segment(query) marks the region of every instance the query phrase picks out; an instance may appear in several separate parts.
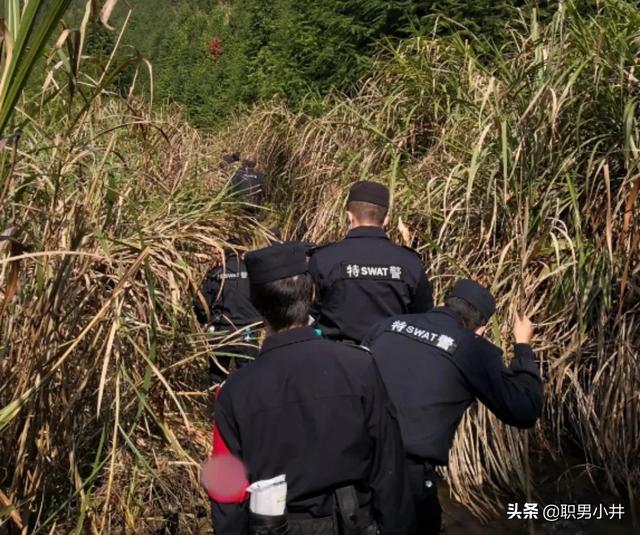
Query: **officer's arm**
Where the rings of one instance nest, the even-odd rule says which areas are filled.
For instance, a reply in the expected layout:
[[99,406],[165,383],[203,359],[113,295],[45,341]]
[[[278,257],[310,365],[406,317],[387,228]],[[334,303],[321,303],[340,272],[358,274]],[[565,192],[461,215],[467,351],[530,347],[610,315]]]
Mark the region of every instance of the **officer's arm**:
[[369,483],[373,496],[373,509],[382,535],[411,533],[413,519],[415,515],[406,466],[405,455],[395,411],[374,361],[370,361],[368,372],[368,391],[364,400],[369,433],[373,444],[373,459]]
[[418,284],[415,290],[412,301],[409,306],[409,312],[414,313],[426,312],[430,310],[434,307],[432,287],[421,265],[419,275]]
[[474,391],[475,395],[500,419],[510,425],[520,428],[531,428],[542,413],[544,390],[537,363],[534,358],[534,354],[529,344],[515,344],[514,357],[509,367],[504,366],[501,351],[494,347],[480,352],[474,356],[476,361],[471,366],[471,370],[465,374]]
[[212,318],[213,307],[219,296],[221,286],[219,276],[222,270],[222,267],[215,267],[206,274],[199,290],[194,297],[194,309],[198,322],[202,325],[209,324]]
[[[243,535],[247,533],[248,527],[248,509],[247,494],[244,489],[232,495],[221,495],[215,492],[209,491],[212,504],[212,518],[213,528],[216,535]],[[225,396],[223,387],[216,403],[216,415],[214,427],[214,434],[212,458],[232,458],[241,459],[241,452],[237,430],[233,422],[232,412],[230,408],[230,400]],[[245,481],[240,487],[246,488],[249,483]]]

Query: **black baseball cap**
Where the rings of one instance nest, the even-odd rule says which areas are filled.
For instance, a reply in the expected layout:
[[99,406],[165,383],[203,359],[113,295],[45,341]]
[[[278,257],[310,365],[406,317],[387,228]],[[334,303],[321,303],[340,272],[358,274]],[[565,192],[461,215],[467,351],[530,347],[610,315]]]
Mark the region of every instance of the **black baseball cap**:
[[496,303],[494,297],[485,287],[470,279],[462,279],[457,281],[449,295],[452,297],[456,297],[465,301],[474,307],[482,316],[485,323],[488,322],[491,317],[495,312],[496,308]]
[[348,198],[348,202],[365,202],[377,205],[385,208],[389,207],[390,194],[388,188],[382,184],[371,181],[359,181],[351,186]]
[[297,243],[293,242],[286,242],[284,243],[277,243],[265,248],[249,252],[245,257],[246,264],[250,282],[253,284],[260,284],[287,278],[308,272],[307,256],[304,248]]

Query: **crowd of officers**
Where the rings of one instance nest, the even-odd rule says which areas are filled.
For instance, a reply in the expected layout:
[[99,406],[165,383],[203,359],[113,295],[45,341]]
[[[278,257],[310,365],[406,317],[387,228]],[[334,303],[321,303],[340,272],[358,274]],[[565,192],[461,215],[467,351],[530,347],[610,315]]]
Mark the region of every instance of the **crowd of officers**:
[[[437,466],[446,466],[456,429],[466,410],[477,398],[502,421],[519,428],[531,428],[542,413],[543,385],[531,345],[533,327],[527,316],[516,312],[513,325],[514,347],[510,364],[505,366],[502,350],[483,337],[496,309],[495,299],[487,289],[469,278],[456,281],[442,306],[434,306],[432,289],[418,253],[390,241],[384,229],[388,221],[389,191],[381,184],[365,181],[352,185],[347,201],[348,233],[343,240],[316,248],[299,242],[279,242],[246,254],[230,251],[222,264],[208,273],[195,300],[198,320],[212,331],[240,332],[240,340],[219,350],[210,368],[217,382],[230,372],[218,393],[215,410],[213,459],[229,457],[241,460],[247,480],[240,492],[227,493],[210,490],[215,535],[290,533],[295,535],[382,534],[438,534],[441,529],[441,510],[437,490]],[[285,474],[288,487],[285,516],[268,518],[250,512],[246,485]],[[256,326],[262,322],[266,333],[259,350]]]

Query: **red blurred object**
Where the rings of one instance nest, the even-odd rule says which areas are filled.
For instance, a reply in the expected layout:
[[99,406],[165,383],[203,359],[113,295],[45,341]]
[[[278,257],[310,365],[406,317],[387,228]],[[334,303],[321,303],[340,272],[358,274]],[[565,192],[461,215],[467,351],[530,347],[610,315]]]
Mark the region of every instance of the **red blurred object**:
[[[241,460],[234,456],[225,442],[218,427],[217,422],[214,422],[213,431],[213,444],[211,456],[203,465],[201,471],[201,482],[212,499],[221,503],[241,503],[247,499],[248,495],[246,490],[249,485],[246,468]],[[220,387],[215,393],[216,399],[220,394]]]
[[211,40],[207,46],[209,52],[211,56],[215,59],[219,58],[223,53],[224,50],[222,46],[220,38],[218,36],[214,36]]
[[220,503],[241,503],[246,500],[247,496],[246,489],[248,485],[245,466],[242,461],[230,454],[224,454],[211,457],[203,466],[201,472],[201,481],[211,498]]

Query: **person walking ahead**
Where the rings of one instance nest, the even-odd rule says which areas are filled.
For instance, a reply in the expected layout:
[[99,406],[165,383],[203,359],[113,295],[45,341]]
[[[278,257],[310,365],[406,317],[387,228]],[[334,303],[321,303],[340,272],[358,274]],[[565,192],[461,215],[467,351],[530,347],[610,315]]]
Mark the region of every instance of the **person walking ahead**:
[[312,314],[316,319],[324,335],[332,339],[347,340],[359,343],[371,327],[378,321],[393,315],[426,311],[433,307],[432,290],[419,257],[414,250],[391,243],[383,228],[388,224],[389,192],[384,185],[363,180],[353,185],[350,191],[347,204],[347,214],[350,230],[344,240],[316,249],[310,261],[310,270],[316,286],[317,300]]
[[[194,297],[194,309],[198,322],[210,332],[222,337],[237,334],[228,343],[217,349],[215,358],[209,358],[209,373],[214,384],[220,384],[226,376],[226,372],[239,368],[255,358],[258,353],[258,332],[256,327],[261,321],[261,317],[251,302],[249,293],[250,289],[248,275],[244,259],[244,253],[230,248],[225,253],[224,262],[215,266],[206,273],[198,292]],[[238,238],[231,241],[236,245],[241,246],[245,240]]]
[[233,175],[230,183],[231,191],[249,205],[246,208],[249,213],[256,214],[263,203],[265,192],[265,184],[263,175],[258,171],[254,160],[246,159],[241,161],[241,166]]
[[466,410],[477,398],[505,423],[520,428],[531,428],[542,413],[543,385],[530,343],[534,329],[526,316],[515,318],[513,329],[515,342],[514,357],[508,367],[504,365],[501,350],[483,337],[488,322],[496,310],[494,298],[484,287],[470,280],[459,280],[443,306],[424,314],[396,316],[378,324],[363,342],[370,347],[392,400],[397,408],[414,496],[418,531],[422,535],[440,533],[441,510],[437,495],[435,466],[446,465],[457,427]]
[[[213,461],[223,459],[225,455],[241,460],[246,469],[247,483],[266,480],[285,474],[288,487],[286,517],[270,519],[292,535],[334,535],[352,533],[375,533],[404,535],[412,532],[412,502],[399,428],[393,409],[371,355],[362,349],[322,339],[313,328],[306,326],[313,295],[313,284],[309,274],[304,248],[297,244],[284,243],[247,254],[246,259],[251,285],[251,298],[267,324],[268,334],[257,361],[233,374],[221,388],[216,404]],[[239,535],[254,531],[249,527],[259,520],[249,510],[245,492],[226,497],[211,491],[213,525],[216,535]]]

